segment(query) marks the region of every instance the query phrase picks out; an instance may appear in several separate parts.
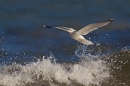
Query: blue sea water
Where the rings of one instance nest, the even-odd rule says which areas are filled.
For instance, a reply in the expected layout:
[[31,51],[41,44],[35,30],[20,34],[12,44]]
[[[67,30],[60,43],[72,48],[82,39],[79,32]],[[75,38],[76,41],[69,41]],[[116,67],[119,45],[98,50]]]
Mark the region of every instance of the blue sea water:
[[[79,62],[80,57],[75,56],[75,51],[77,48],[77,42],[70,38],[68,34],[68,33],[65,32],[60,30],[48,28],[43,28],[43,25],[58,26],[64,26],[73,28],[77,30],[78,30],[85,26],[89,24],[108,20],[109,19],[114,19],[114,21],[106,26],[100,28],[92,32],[85,36],[85,38],[90,40],[95,44],[92,46],[88,46],[88,50],[90,50],[90,54],[97,56],[98,54],[103,55],[103,54],[108,55],[110,55],[114,53],[119,52],[126,47],[129,48],[130,44],[130,18],[129,20],[130,14],[130,4],[129,6],[130,2],[129,0],[116,0],[112,1],[108,0],[81,0],[83,1],[77,0],[25,0],[27,1],[19,0],[1,0],[0,3],[0,62],[1,64],[12,65],[13,62],[24,65],[28,63],[29,64],[34,64],[30,62],[37,62],[38,59],[42,60],[42,58],[45,62],[45,65],[47,61],[43,59],[43,55],[48,57],[51,54],[55,55],[50,57],[55,57],[56,61],[61,63],[68,62]],[[19,68],[24,70],[23,66]],[[108,76],[109,75],[109,71],[107,71]],[[51,62],[50,65],[54,65]],[[79,80],[75,79],[79,82],[81,81]],[[64,69],[62,66],[59,67]],[[99,64],[97,63],[95,62],[95,64]],[[80,83],[84,84],[84,82]],[[6,76],[1,75],[4,77]],[[43,64],[43,62],[40,63]],[[0,74],[2,74],[1,71]]]

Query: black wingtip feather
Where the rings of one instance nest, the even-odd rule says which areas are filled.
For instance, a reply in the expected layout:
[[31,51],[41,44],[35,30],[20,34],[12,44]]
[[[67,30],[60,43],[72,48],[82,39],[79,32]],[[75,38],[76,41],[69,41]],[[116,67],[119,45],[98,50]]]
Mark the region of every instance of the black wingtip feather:
[[115,20],[113,19],[109,19],[111,20],[107,20],[111,22]]
[[96,23],[108,22],[110,23],[110,22],[114,21],[114,19],[110,19],[105,21],[99,22]]
[[44,28],[53,28],[51,26],[47,26],[43,25]]

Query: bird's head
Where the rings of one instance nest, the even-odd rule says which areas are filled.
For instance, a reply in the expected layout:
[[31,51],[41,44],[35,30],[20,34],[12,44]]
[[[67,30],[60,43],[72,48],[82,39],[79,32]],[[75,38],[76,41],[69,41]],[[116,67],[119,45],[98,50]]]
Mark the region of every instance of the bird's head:
[[72,29],[74,28],[69,28],[68,32],[71,33],[75,32],[77,30]]

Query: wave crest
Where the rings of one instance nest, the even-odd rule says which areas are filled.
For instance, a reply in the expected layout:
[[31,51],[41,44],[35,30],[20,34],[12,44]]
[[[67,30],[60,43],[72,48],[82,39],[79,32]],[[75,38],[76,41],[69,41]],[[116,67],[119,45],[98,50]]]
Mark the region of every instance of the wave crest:
[[[109,77],[110,77],[109,73],[109,69],[106,65],[102,60],[98,60],[94,61],[95,60],[87,61],[83,60],[83,61],[76,63],[58,63],[56,62],[54,57],[49,57],[46,60],[44,56],[42,60],[35,61],[37,62],[32,62],[28,64],[24,65],[16,64],[14,63],[11,65],[6,66],[6,65],[1,66],[0,71],[0,84],[6,86],[34,86],[38,85],[38,86],[42,85],[47,86],[54,86],[54,85],[58,86],[65,85],[74,86],[79,85],[88,85],[92,84],[96,85],[100,85],[102,81],[103,81]],[[51,59],[53,58],[53,62]]]

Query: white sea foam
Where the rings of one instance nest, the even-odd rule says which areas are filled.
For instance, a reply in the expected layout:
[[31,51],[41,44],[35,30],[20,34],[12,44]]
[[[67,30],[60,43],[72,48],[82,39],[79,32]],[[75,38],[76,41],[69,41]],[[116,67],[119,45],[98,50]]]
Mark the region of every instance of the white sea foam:
[[75,86],[75,84],[83,85],[87,85],[87,86],[91,84],[99,85],[100,86],[100,83],[110,76],[109,73],[109,69],[103,61],[99,60],[93,61],[95,60],[87,61],[83,61],[76,63],[66,63],[62,64],[60,63],[56,63],[53,59],[53,61],[51,60],[52,58],[55,59],[54,57],[51,57],[47,59],[46,60],[43,56],[43,59],[36,62],[32,62],[28,64],[24,65],[14,64],[7,66],[5,65],[1,66],[0,71],[0,85],[5,86],[24,86],[30,83],[31,84],[33,84],[30,86],[36,86],[37,83],[37,86],[41,86],[42,83],[45,86],[60,86],[63,84],[67,85],[68,86]]
[[124,52],[125,51],[130,51],[130,46],[125,46],[127,47],[124,47],[120,50]]
[[87,86],[92,85],[96,85],[100,86],[102,82],[103,82],[110,77],[109,68],[108,66],[107,68],[106,62],[103,61],[99,59],[99,56],[91,55],[87,50],[87,54],[86,52],[87,46],[83,45],[83,46],[78,47],[75,52],[75,55],[79,57],[81,60],[78,61],[80,62],[72,63],[57,63],[52,53],[46,60],[44,56],[43,56],[42,60],[39,60],[35,62],[31,62],[25,65],[16,64],[14,63],[11,65],[5,66],[7,65],[2,65],[0,68],[0,86],[39,86],[43,85],[46,86],[76,86],[83,85]]

